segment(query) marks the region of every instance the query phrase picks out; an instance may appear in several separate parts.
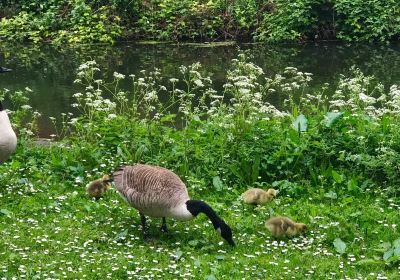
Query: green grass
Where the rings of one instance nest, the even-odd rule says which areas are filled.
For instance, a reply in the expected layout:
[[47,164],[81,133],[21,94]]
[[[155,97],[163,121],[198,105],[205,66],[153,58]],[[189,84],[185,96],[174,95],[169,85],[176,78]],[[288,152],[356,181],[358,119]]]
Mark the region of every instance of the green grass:
[[[75,107],[82,112],[78,119],[68,114],[61,116],[62,122],[57,131],[58,141],[47,147],[34,145],[30,136],[39,115],[22,106],[10,116],[19,136],[18,149],[11,159],[0,166],[0,278],[15,279],[311,279],[400,279],[399,189],[398,164],[400,157],[400,87],[396,86],[386,89],[375,80],[354,69],[351,77],[341,77],[330,101],[324,92],[310,92],[308,86],[311,76],[292,67],[271,78],[264,77],[262,69],[247,61],[245,54],[240,54],[228,74],[223,93],[212,90],[210,77],[204,74],[199,63],[180,67],[181,76],[164,84],[158,71],[129,77],[133,85],[131,93],[119,90],[119,81],[129,78],[114,72],[112,84],[97,80],[100,74],[95,62],[88,62],[79,67],[77,83],[82,84],[83,93],[75,94]],[[161,220],[149,221],[149,231],[154,240],[148,244],[142,238],[139,215],[112,189],[99,201],[90,200],[85,193],[85,185],[90,181],[111,173],[120,165],[146,163],[164,166],[179,174],[188,187],[190,197],[208,202],[232,228],[237,247],[231,248],[215,231],[204,215],[185,223],[168,221],[169,233],[160,233]],[[305,236],[286,240],[274,240],[264,227],[265,220],[274,215],[286,215],[296,221],[306,223],[310,230]],[[272,186],[280,191],[277,199],[262,208],[243,205],[239,198],[242,191],[255,186],[265,188]],[[9,95],[13,104],[20,105],[28,103],[23,90]],[[279,94],[283,102],[280,111],[268,102],[268,94]],[[162,102],[157,98],[159,93],[169,100]],[[0,99],[9,92],[0,92]]]
[[[203,196],[188,185],[191,198],[202,199],[210,203],[232,228],[237,247],[232,248],[216,233],[205,215],[189,222],[176,222],[168,220],[169,232],[165,234],[158,231],[162,221],[158,219],[148,220],[149,232],[155,239],[147,244],[142,238],[139,215],[112,188],[100,201],[93,201],[86,196],[84,186],[91,178],[86,178],[80,183],[55,179],[44,170],[37,170],[28,164],[16,168],[8,163],[1,166],[0,229],[2,236],[0,243],[0,276],[5,278],[30,279],[60,278],[77,279],[149,279],[157,278],[168,279],[242,279],[326,279],[359,278],[376,279],[379,275],[394,279],[400,278],[400,267],[386,265],[382,260],[383,252],[376,251],[383,242],[391,242],[399,238],[398,227],[400,202],[398,198],[389,199],[384,192],[370,190],[357,196],[343,195],[332,201],[317,190],[310,190],[307,195],[294,197],[282,196],[265,206],[252,207],[241,203],[238,190],[226,190],[216,196],[211,192]],[[270,215],[285,215],[308,224],[310,229],[307,235],[289,240],[274,240],[263,225]],[[346,254],[338,254],[333,245],[334,238],[341,238],[347,245]],[[22,148],[44,153],[41,148],[20,147],[19,152]],[[377,259],[373,263],[361,264],[365,259]]]

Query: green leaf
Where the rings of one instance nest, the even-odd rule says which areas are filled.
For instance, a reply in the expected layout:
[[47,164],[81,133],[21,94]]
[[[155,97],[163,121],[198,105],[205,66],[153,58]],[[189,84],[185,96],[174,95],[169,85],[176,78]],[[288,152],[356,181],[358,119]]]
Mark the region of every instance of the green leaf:
[[348,186],[348,191],[352,192],[356,192],[360,190],[360,188],[358,186],[357,180],[354,178],[352,178],[352,179],[348,181],[347,188]]
[[225,258],[225,256],[221,255],[217,255],[216,258],[218,260],[224,260]]
[[331,191],[329,192],[324,194],[324,197],[332,199],[337,199],[337,194],[335,192]]
[[400,263],[400,256],[393,256],[391,257],[386,261],[392,264],[395,264]]
[[199,241],[197,240],[190,240],[188,243],[189,245],[194,247],[198,245]]
[[12,213],[8,210],[6,209],[0,209],[0,213],[1,213],[7,216],[8,217],[10,217]]
[[343,112],[327,112],[325,116],[324,123],[326,127],[330,127],[334,125],[343,115]]
[[332,170],[332,177],[336,183],[340,183],[344,180],[343,179],[342,175],[341,175],[337,172],[334,170]]
[[216,280],[216,277],[215,276],[211,274],[212,275],[206,275],[204,279],[207,280]]
[[400,247],[395,247],[393,252],[393,256],[400,256]]
[[303,114],[300,114],[295,120],[292,124],[292,127],[298,132],[303,132],[307,131],[307,120]]
[[214,178],[213,176],[213,186],[214,186],[216,190],[221,191],[223,188],[223,184],[219,176],[215,176]]
[[385,252],[383,256],[383,260],[387,261],[385,260],[387,260],[391,257],[392,257],[394,253],[394,249],[392,248],[391,248]]
[[139,146],[135,153],[135,161],[137,161],[137,162],[141,160],[142,156],[148,153],[149,151],[146,145],[143,144]]
[[114,239],[114,240],[119,241],[124,240],[126,237],[128,233],[128,230],[125,230],[123,231],[119,233],[118,233]]
[[393,243],[393,247],[396,248],[400,248],[400,239],[396,239]]
[[378,248],[374,249],[374,251],[381,252],[383,253],[387,251],[391,248],[391,243],[389,242],[383,242],[385,243],[380,243],[382,244],[378,245]]
[[176,260],[178,260],[182,257],[183,253],[180,249],[177,249],[174,253],[174,255],[173,255]]
[[345,243],[339,238],[336,238],[333,243],[334,246],[336,250],[339,254],[344,254],[346,251],[346,247],[347,247]]
[[357,261],[355,264],[355,265],[360,266],[364,266],[377,265],[382,263],[383,262],[372,259],[362,259],[364,260]]

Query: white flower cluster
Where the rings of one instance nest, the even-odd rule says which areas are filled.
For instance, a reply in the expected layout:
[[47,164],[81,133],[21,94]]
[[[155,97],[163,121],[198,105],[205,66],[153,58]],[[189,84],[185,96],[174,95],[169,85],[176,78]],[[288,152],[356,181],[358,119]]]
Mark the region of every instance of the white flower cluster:
[[337,88],[329,103],[331,111],[348,111],[355,115],[366,115],[373,119],[377,119],[381,117],[385,114],[396,114],[400,113],[400,88],[396,84],[390,87],[389,93],[385,94],[385,88],[381,83],[377,83],[373,76],[365,76],[358,68],[352,68],[352,76],[354,77],[347,78],[342,75]]

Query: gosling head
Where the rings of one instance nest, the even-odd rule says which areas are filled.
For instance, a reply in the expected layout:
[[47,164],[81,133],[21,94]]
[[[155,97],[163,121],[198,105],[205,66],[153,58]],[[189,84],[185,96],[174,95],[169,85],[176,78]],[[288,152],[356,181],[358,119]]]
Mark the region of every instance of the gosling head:
[[267,190],[267,193],[270,198],[271,199],[275,199],[277,195],[279,192],[279,191],[271,188]]
[[110,182],[112,182],[112,179],[108,178],[110,177],[106,175],[99,179],[93,181],[86,185],[86,191],[89,196],[98,199],[111,187]]
[[308,228],[306,224],[302,223],[296,223],[295,225],[296,231],[297,229],[298,234],[303,234],[307,232]]
[[219,226],[216,229],[220,234],[222,238],[224,238],[231,246],[235,246],[235,242],[233,240],[232,231],[230,227],[224,222],[221,222]]
[[111,186],[111,184],[110,183],[114,180],[112,179],[107,175],[104,175],[102,178],[102,182],[106,189],[107,191]]

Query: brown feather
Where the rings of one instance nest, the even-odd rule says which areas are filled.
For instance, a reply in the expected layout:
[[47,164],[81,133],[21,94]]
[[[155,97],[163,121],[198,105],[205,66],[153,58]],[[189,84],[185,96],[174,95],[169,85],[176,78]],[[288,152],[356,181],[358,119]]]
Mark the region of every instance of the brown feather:
[[113,175],[114,181],[116,188],[123,197],[134,207],[145,214],[151,216],[158,216],[162,215],[161,210],[165,209],[165,210],[173,208],[189,200],[189,196],[185,185],[177,175],[171,171],[162,167],[138,164],[133,166],[126,166],[117,171]]

